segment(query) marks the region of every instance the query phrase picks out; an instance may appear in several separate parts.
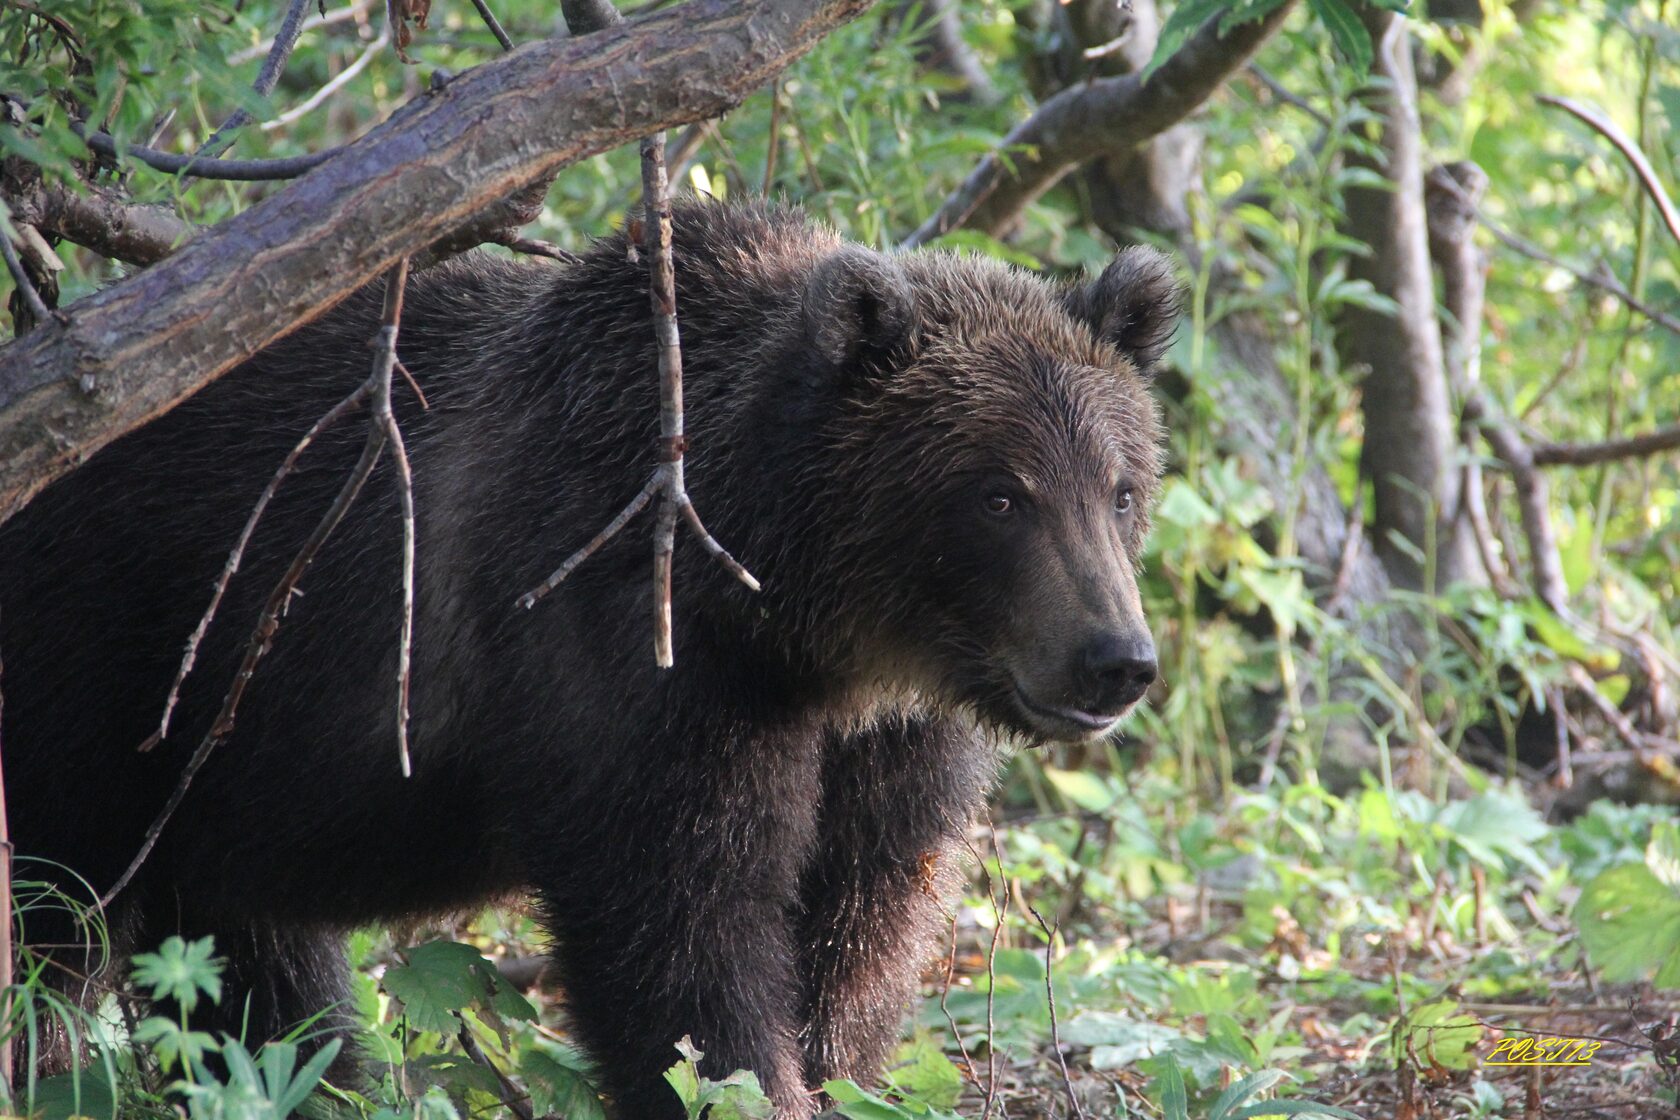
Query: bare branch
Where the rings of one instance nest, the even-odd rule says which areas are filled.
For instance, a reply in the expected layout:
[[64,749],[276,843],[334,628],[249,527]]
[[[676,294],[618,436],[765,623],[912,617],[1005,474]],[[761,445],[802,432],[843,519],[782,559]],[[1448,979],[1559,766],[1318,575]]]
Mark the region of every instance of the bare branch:
[[1669,198],[1656,172],[1638,145],[1604,114],[1595,108],[1560,96],[1544,94],[1537,97],[1542,103],[1561,108],[1578,118],[1610,141],[1631,165],[1643,188],[1657,207],[1665,225],[1676,241],[1680,243],[1680,215]]
[[50,322],[50,312],[27,272],[12,243],[11,239],[4,230],[0,230],[0,252],[18,293],[36,323],[44,326]]
[[104,909],[126,888],[154,848],[161,833],[186,794],[195,775],[219,743],[232,731],[238,705],[260,659],[268,652],[279,627],[279,617],[310,562],[347,513],[376,464],[386,439],[379,425],[371,425],[361,457],[335,499],[271,593],[252,632],[243,657],[221,709],[191,757],[167,803],[148,828],[138,853],[98,903]]
[[298,120],[319,106],[363,71],[371,62],[390,43],[390,29],[388,24],[374,40],[369,43],[362,53],[339,73],[319,87],[311,96],[292,108],[270,120],[264,122],[260,127],[263,132],[274,131]]
[[1478,213],[1478,220],[1482,227],[1508,248],[1531,259],[1554,267],[1568,274],[1578,281],[1614,297],[1625,305],[1666,330],[1680,334],[1680,319],[1648,304],[1634,295],[1612,274],[1602,268],[1596,272],[1585,271],[1553,255],[1531,242],[1502,228],[1482,213]]
[[1566,444],[1544,443],[1533,446],[1533,460],[1536,466],[1566,465],[1573,466],[1595,465],[1616,460],[1654,455],[1680,448],[1680,425],[1671,425],[1648,433],[1587,444]]
[[1050,98],[1006,137],[998,152],[988,155],[927,221],[903,242],[911,248],[964,226],[997,235],[1013,224],[1023,208],[1079,164],[1097,156],[1131,149],[1186,118],[1206,101],[1281,24],[1295,5],[1288,1],[1261,18],[1219,33],[1222,15],[1215,16],[1146,79],[1131,74],[1073,85]]
[[[12,925],[12,848],[7,817],[3,766],[0,766],[0,1023],[11,1023],[13,967]],[[10,1037],[0,1043],[0,1094],[5,1094],[8,1105],[12,1103],[13,1067],[14,1048]]]
[[514,46],[513,42],[486,2],[486,0],[471,0],[483,20],[504,51],[511,51]]
[[[303,29],[305,14],[311,6],[311,0],[292,0],[262,67],[253,84],[253,90],[257,95],[265,97],[272,92],[279,79]],[[243,108],[237,108],[193,154],[200,156],[216,157],[234,143],[237,132],[252,120],[251,115]]]
[[214,587],[210,602],[187,642],[183,657],[166,698],[158,729],[137,749],[147,752],[168,735],[169,726],[183,683],[194,667],[197,651],[217,612],[230,582],[242,564],[244,552],[268,506],[303,454],[323,432],[367,402],[370,387],[364,383],[322,416],[298,442],[277,469],[252,509]]
[[1483,395],[1478,392],[1465,401],[1464,420],[1478,425],[1491,448],[1509,472],[1515,485],[1524,533],[1528,541],[1534,590],[1541,602],[1560,614],[1567,612],[1567,586],[1549,510],[1549,487],[1543,474],[1537,470],[1532,450],[1513,424],[1494,413]]
[[397,669],[397,735],[400,769],[404,778],[412,776],[408,737],[414,605],[416,530],[412,471],[406,447],[392,407],[392,374],[397,363],[396,348],[409,267],[408,258],[402,258],[387,274],[380,327],[375,340],[375,360],[369,382],[371,388],[373,423],[390,445],[397,470],[403,529],[402,574],[402,614]]
[[1026,907],[1046,935],[1045,960],[1046,980],[1045,984],[1049,1011],[1052,1048],[1059,1063],[1061,1078],[1070,1108],[1070,1115],[1078,1120],[1085,1120],[1085,1113],[1074,1089],[1060,1041],[1057,1011],[1054,992],[1052,966],[1054,945],[1057,933],[1032,904],[1028,903]]
[[172,406],[283,333],[328,307],[394,263],[454,229],[468,216],[565,166],[661,127],[685,124],[723,112],[754,92],[830,30],[867,7],[867,0],[693,0],[589,38],[538,41],[473,69],[411,103],[319,170],[199,236],[164,262],[77,302],[66,329],[37,332],[0,350],[0,519],[10,515],[35,491],[111,440]]
[[[106,188],[89,185],[78,191],[57,183],[43,183],[37,174],[27,177],[21,174],[27,166],[19,160],[9,159],[0,180],[0,193],[15,215],[49,235],[85,247],[101,255],[135,265],[147,266],[169,255],[197,230],[164,207],[128,203]],[[33,181],[31,186],[24,186],[25,177]]]
[[589,542],[569,556],[543,583],[520,598],[517,605],[529,609],[561,583],[580,565],[614,537],[648,504],[663,484],[663,478],[656,472],[630,502],[601,530]]
[[134,159],[156,170],[175,175],[233,181],[272,181],[296,178],[325,163],[343,150],[338,148],[289,158],[241,160],[220,159],[164,152],[139,145],[120,145],[106,133],[91,131],[79,123],[72,123],[72,129],[92,151],[113,159],[123,157]]

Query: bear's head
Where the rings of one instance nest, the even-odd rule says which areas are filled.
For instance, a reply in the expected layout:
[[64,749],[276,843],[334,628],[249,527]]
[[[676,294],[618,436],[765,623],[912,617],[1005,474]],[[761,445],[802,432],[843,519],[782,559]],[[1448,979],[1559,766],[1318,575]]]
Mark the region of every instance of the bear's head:
[[844,404],[827,426],[823,440],[840,450],[836,498],[846,525],[832,541],[859,580],[843,592],[853,604],[868,604],[863,645],[888,666],[875,673],[975,713],[985,725],[1036,741],[1093,739],[1108,733],[1139,700],[1156,676],[1155,651],[1140,603],[1136,570],[1162,465],[1162,428],[1146,382],[1170,338],[1179,314],[1180,288],[1165,257],[1149,249],[1127,249],[1093,282],[1061,288],[994,262],[929,253],[892,256],[846,246],[813,269],[804,292],[806,346],[841,385]]

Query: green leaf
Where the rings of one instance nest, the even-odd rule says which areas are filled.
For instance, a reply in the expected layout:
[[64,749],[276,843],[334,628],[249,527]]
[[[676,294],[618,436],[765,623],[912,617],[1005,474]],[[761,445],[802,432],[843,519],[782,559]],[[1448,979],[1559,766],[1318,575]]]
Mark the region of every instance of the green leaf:
[[1043,773],[1054,788],[1077,807],[1092,812],[1103,812],[1114,804],[1117,794],[1101,777],[1089,771],[1068,771],[1045,767]]
[[171,936],[153,953],[138,953],[133,959],[131,975],[135,983],[150,990],[154,999],[175,1001],[185,1013],[191,1013],[196,1007],[201,993],[219,1004],[222,990],[220,974],[223,963],[214,958],[213,938],[208,936],[188,942],[177,936]]
[[1174,8],[1158,34],[1156,49],[1141,77],[1146,81],[1163,62],[1180,48],[1210,18],[1232,7],[1233,0],[1181,0]]
[[576,1048],[549,1039],[528,1030],[519,1049],[519,1073],[532,1099],[533,1110],[543,1115],[554,1114],[573,1120],[606,1120],[605,1109],[594,1086],[590,1064]]
[[455,1012],[474,1007],[516,1020],[535,1021],[536,1012],[529,1002],[504,981],[473,946],[447,941],[435,941],[407,950],[407,963],[388,967],[382,981],[386,991],[400,1001],[414,1029],[452,1035],[461,1025]]
[[1308,6],[1326,27],[1337,49],[1362,80],[1369,74],[1374,55],[1372,43],[1368,32],[1358,16],[1341,0],[1308,0]]
[[1228,1120],[1228,1114],[1245,1100],[1272,1087],[1286,1075],[1281,1070],[1261,1070],[1247,1076],[1229,1086],[1216,1100],[1209,1110],[1206,1120]]
[[886,1077],[892,1089],[900,1095],[914,1098],[936,1108],[953,1109],[961,1095],[963,1080],[960,1070],[934,1041],[925,1034],[920,1034],[900,1047]]
[[1680,822],[1669,820],[1654,822],[1650,842],[1646,851],[1645,861],[1655,878],[1670,890],[1680,894]]
[[[1652,977],[1659,988],[1680,988],[1680,892],[1660,879],[1647,863],[1630,863],[1613,867],[1601,873],[1584,889],[1573,914],[1589,958],[1609,982],[1636,982]],[[1659,852],[1658,863],[1666,862]]]
[[1184,1079],[1176,1059],[1170,1053],[1166,1059],[1166,1066],[1160,1078],[1161,1084],[1161,1097],[1160,1104],[1163,1120],[1188,1120],[1188,1097]]
[[1396,1024],[1393,1038],[1396,1061],[1411,1061],[1414,1057],[1426,1065],[1434,1065],[1453,1070],[1468,1070],[1474,1059],[1473,1049],[1480,1040],[1483,1028],[1475,1018],[1460,1013],[1456,1001],[1443,999],[1421,1005]]

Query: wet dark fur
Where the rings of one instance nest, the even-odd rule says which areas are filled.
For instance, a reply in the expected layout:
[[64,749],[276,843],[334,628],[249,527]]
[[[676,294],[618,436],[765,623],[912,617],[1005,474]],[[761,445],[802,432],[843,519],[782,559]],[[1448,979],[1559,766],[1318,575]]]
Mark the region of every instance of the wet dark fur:
[[[787,1116],[807,1116],[824,1077],[872,1077],[891,1041],[938,922],[941,876],[994,771],[991,730],[1037,735],[1011,704],[989,652],[1028,602],[1057,601],[1069,626],[1096,600],[1030,586],[1042,559],[976,518],[979,480],[1002,471],[1069,494],[1104,470],[1133,480],[1144,507],[1158,470],[1156,417],[1133,363],[1152,362],[1171,314],[1171,280],[1145,277],[1067,292],[991,263],[924,254],[892,259],[850,248],[824,273],[842,243],[793,213],[684,205],[675,221],[694,496],[712,531],[764,581],[755,596],[678,534],[674,670],[653,666],[648,523],[644,517],[530,612],[514,602],[620,509],[652,469],[658,410],[645,274],[616,235],[568,266],[467,257],[412,279],[398,349],[433,405],[423,412],[399,383],[399,412],[415,466],[420,561],[413,683],[413,778],[399,777],[393,721],[401,526],[388,462],[306,576],[236,720],[112,916],[122,954],[178,933],[214,936],[231,969],[216,1026],[235,1030],[248,1009],[252,1040],[273,1035],[346,995],[341,931],[358,924],[472,906],[499,892],[532,890],[546,909],[571,1014],[624,1118],[678,1115],[661,1073],[692,1034],[713,1073],[753,1067]],[[106,890],[133,855],[221,699],[263,597],[342,481],[362,442],[359,419],[322,440],[274,502],[199,658],[167,741],[147,755],[134,750],[154,728],[184,641],[249,507],[297,436],[366,375],[380,292],[372,289],[286,339],[56,485],[0,531],[0,649],[4,650],[7,784],[19,854],[59,861]],[[1141,515],[1104,535],[1127,565],[1144,530]],[[73,941],[76,932],[31,915],[30,940]]]

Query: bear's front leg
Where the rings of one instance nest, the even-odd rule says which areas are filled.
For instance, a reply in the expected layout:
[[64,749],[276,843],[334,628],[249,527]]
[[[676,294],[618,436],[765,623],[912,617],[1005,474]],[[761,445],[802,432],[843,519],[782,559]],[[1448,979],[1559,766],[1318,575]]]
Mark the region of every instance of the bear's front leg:
[[661,1120],[685,1115],[664,1073],[681,1059],[675,1044],[687,1036],[703,1054],[702,1073],[719,1079],[739,1069],[752,1070],[777,1107],[777,1120],[805,1120],[816,1112],[816,1098],[807,1092],[798,1040],[800,998],[794,916],[798,908],[798,873],[812,846],[817,792],[816,736],[801,742],[701,742],[638,765],[631,755],[602,750],[602,764],[614,773],[575,791],[573,820],[559,823],[539,875],[570,1020],[592,1057],[619,1120]]
[[801,884],[805,913],[800,931],[805,990],[803,1045],[807,1079],[815,1086],[833,1078],[848,1078],[868,1086],[900,1032],[903,1014],[943,925],[943,905],[960,864],[963,835],[995,773],[995,753],[962,724],[934,716],[898,713],[861,732],[831,732],[825,745],[818,842]]

